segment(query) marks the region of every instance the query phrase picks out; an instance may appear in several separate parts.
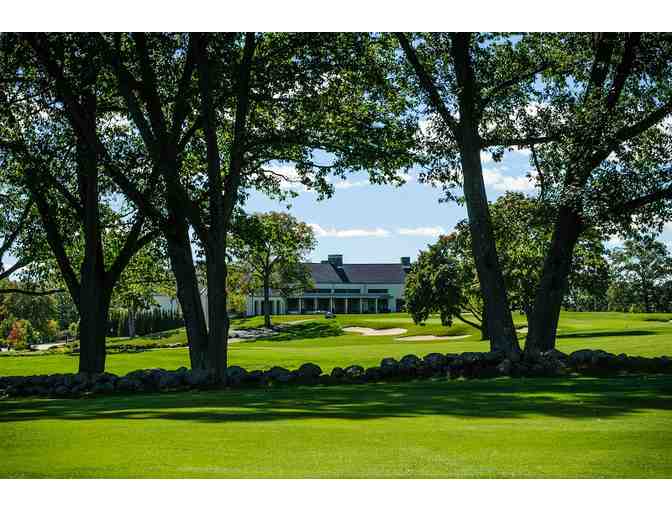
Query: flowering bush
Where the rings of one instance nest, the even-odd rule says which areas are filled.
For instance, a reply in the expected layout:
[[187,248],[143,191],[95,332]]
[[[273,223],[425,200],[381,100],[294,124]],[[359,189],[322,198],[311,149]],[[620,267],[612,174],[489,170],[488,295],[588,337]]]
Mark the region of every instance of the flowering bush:
[[28,348],[29,344],[34,342],[38,339],[36,333],[29,320],[19,319],[13,322],[11,329],[7,337],[7,342],[10,347],[16,350],[23,350]]

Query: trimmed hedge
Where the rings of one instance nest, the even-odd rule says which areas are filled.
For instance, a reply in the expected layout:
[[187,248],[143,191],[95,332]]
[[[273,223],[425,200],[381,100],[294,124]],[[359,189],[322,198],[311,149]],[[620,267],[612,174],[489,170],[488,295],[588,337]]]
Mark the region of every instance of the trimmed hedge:
[[[158,308],[151,309],[135,313],[135,330],[136,336],[144,336],[148,334],[179,328],[184,326],[184,320],[182,316],[179,312],[171,310],[165,310]],[[125,310],[117,309],[110,313],[110,322],[109,331],[116,336],[121,337],[129,337],[129,331],[128,312]]]

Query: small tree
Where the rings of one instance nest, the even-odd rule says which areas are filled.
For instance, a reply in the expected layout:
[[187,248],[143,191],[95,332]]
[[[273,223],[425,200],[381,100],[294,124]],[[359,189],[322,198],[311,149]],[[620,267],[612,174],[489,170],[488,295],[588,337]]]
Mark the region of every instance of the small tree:
[[234,256],[246,270],[257,278],[264,294],[264,322],[266,327],[270,327],[270,294],[273,283],[278,284],[281,288],[276,289],[286,294],[296,290],[297,286],[305,285],[307,275],[300,267],[309,253],[315,248],[316,242],[314,233],[311,227],[305,223],[286,213],[271,212],[242,218],[238,223],[236,236],[231,244],[231,251]]
[[[508,192],[489,205],[496,244],[512,310],[518,310],[529,316],[533,313],[536,287],[541,275],[546,250],[551,241],[553,209],[546,204],[521,193]],[[573,255],[572,270],[566,283],[564,291],[568,301],[578,301],[584,295],[606,294],[609,279],[606,252],[603,243],[604,236],[596,229],[587,230],[578,243]],[[455,254],[460,260],[464,271],[468,272],[477,278],[476,270],[471,255],[471,233],[467,221],[465,220],[456,225]]]
[[442,325],[451,325],[454,316],[468,324],[480,329],[479,325],[463,317],[462,312],[468,297],[465,290],[469,285],[469,276],[461,270],[459,261],[453,253],[454,247],[454,237],[441,236],[436,244],[428,246],[427,250],[420,253],[417,261],[413,263],[405,281],[405,296],[406,306],[416,324],[425,322],[431,313],[440,313]]
[[665,244],[656,240],[653,235],[647,234],[626,239],[623,247],[614,249],[611,253],[611,257],[614,274],[614,283],[610,294],[615,304],[621,301],[622,296],[628,296],[631,300],[630,305],[639,305],[644,312],[650,312],[661,309],[656,305],[661,300],[657,297],[662,292],[672,270],[672,258]]

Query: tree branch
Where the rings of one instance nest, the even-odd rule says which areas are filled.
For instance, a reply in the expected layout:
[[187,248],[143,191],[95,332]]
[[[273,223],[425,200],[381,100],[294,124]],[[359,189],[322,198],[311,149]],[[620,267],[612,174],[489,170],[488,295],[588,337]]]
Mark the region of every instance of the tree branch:
[[552,66],[551,62],[544,62],[537,67],[523,74],[505,81],[493,87],[485,97],[481,100],[481,109],[483,109],[494,99],[499,96],[508,89],[528,79],[532,78]]
[[225,192],[224,203],[224,216],[228,221],[238,200],[238,192],[244,160],[246,126],[249,106],[250,83],[253,57],[256,47],[256,40],[254,32],[247,32],[245,36],[245,40],[238,81],[236,107],[233,138],[229,168],[224,187]]
[[482,148],[486,148],[495,146],[510,147],[514,146],[523,147],[529,147],[533,145],[559,141],[559,137],[548,135],[550,136],[533,136],[516,138],[490,139],[483,139],[481,145]]
[[156,79],[147,44],[147,38],[145,33],[139,32],[132,34],[134,39],[140,65],[140,69],[142,77],[140,92],[143,97],[147,110],[149,113],[150,120],[155,137],[160,139],[165,137],[166,133],[165,119],[163,113],[160,100],[158,95]]
[[7,250],[11,247],[18,237],[22,230],[29,215],[34,202],[31,197],[27,203],[22,213],[18,223],[16,227],[4,240],[2,246],[0,246],[0,258],[2,258]]
[[187,115],[187,106],[189,95],[187,92],[196,66],[194,50],[195,48],[193,37],[190,35],[187,51],[185,63],[182,75],[179,82],[178,89],[174,98],[174,106],[171,131],[172,142],[177,144],[179,140],[179,134],[181,133],[183,124]]
[[409,62],[412,66],[414,70],[422,88],[425,92],[431,105],[439,114],[455,135],[457,134],[457,121],[451,114],[446,107],[430,74],[423,66],[418,57],[414,49],[409,42],[404,33],[399,32],[395,34]]
[[622,58],[617,67],[615,76],[612,82],[612,86],[606,101],[608,109],[613,109],[618,101],[626,81],[632,70],[634,62],[641,39],[641,33],[634,32],[629,34],[625,44],[624,53]]
[[0,274],[0,281],[5,279],[18,270],[28,265],[31,261],[27,259],[20,259],[15,262],[11,267],[1,273]]
[[7,294],[14,293],[35,296],[40,296],[49,295],[66,292],[66,289],[54,289],[42,291],[34,291],[16,288],[0,288],[0,294]]
[[483,330],[483,326],[464,318],[465,317],[461,314],[456,314],[456,317],[463,322],[477,329],[482,331]]
[[608,210],[611,214],[618,215],[631,213],[640,208],[660,200],[668,199],[672,199],[672,186],[669,187],[623,202],[612,207]]

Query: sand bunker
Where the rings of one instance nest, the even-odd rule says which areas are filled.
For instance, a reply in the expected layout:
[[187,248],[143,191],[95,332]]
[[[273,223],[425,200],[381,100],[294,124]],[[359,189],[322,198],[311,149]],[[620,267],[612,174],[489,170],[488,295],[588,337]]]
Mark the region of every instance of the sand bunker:
[[401,328],[379,329],[375,329],[363,327],[346,327],[342,330],[349,333],[357,333],[361,334],[365,336],[388,336],[404,334],[408,330]]
[[396,338],[395,340],[402,341],[437,341],[454,340],[467,338],[472,335],[465,335],[444,336],[428,335],[424,335],[412,336],[400,338]]

